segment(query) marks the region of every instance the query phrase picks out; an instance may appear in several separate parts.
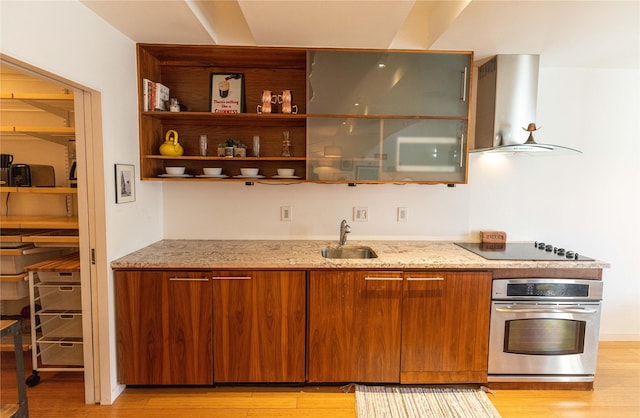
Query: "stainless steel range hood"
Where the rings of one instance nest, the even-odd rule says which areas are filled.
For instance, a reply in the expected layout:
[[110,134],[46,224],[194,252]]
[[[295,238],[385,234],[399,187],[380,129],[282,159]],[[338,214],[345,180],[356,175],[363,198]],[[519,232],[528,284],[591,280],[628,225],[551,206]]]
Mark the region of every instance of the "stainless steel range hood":
[[571,153],[581,153],[581,151],[557,145],[537,143],[532,136],[535,129],[538,83],[539,55],[515,55],[508,54],[496,56],[479,67],[477,86],[477,101],[475,139],[474,149],[469,152],[525,152],[534,155],[543,155]]

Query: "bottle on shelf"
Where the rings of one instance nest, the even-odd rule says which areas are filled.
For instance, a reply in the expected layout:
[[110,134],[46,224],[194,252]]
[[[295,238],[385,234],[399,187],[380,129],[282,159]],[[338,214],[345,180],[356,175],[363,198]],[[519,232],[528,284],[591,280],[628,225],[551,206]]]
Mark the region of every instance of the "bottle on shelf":
[[281,156],[284,157],[290,157],[291,155],[291,149],[290,132],[288,131],[284,131],[283,134],[282,149]]
[[254,157],[260,157],[260,136],[256,135],[254,136],[253,137],[253,151]]
[[208,141],[207,135],[200,135],[199,143],[200,155],[201,156],[205,156],[207,155]]

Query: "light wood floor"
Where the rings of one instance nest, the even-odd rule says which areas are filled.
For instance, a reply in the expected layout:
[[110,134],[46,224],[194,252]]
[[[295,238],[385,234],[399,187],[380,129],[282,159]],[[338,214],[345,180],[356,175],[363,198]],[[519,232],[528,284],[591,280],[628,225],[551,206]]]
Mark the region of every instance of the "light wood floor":
[[[127,388],[112,406],[88,405],[83,404],[83,386],[81,374],[76,373],[41,372],[42,380],[40,384],[27,390],[31,418],[84,417],[217,417],[224,418],[257,417],[355,418],[355,403],[353,393],[345,393],[338,387],[320,387],[316,386],[276,388],[239,387],[169,388]],[[504,418],[537,417],[591,417],[595,418],[612,417],[640,417],[640,342],[600,342],[598,369],[593,391],[533,391],[499,390],[489,397]],[[3,403],[15,402],[15,378],[11,353],[2,353],[2,373],[0,398]]]

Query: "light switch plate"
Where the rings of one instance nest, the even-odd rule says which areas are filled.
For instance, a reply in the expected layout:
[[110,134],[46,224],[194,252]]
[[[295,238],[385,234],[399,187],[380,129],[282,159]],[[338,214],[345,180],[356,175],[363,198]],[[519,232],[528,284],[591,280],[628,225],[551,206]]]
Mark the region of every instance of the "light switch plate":
[[290,222],[291,220],[292,214],[291,207],[289,206],[281,206],[280,209],[280,220],[286,222]]
[[408,213],[408,208],[404,207],[398,207],[397,210],[397,221],[400,222],[405,222],[407,221]]
[[353,221],[363,222],[367,222],[368,220],[368,207],[354,207],[353,210]]

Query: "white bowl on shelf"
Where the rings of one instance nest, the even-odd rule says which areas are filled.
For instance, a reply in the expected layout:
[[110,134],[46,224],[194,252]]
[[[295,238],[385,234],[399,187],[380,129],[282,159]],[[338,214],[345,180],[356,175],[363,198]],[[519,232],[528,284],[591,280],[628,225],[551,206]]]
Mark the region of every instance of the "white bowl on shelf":
[[183,175],[185,172],[186,167],[165,167],[166,173],[170,175]]
[[259,169],[260,168],[241,168],[240,171],[242,176],[254,176],[258,175]]
[[222,168],[216,167],[218,168],[207,167],[205,168],[203,168],[203,173],[206,175],[221,175],[222,172]]
[[279,176],[286,177],[290,177],[294,176],[295,172],[295,169],[287,168],[278,168],[277,171],[277,175]]

